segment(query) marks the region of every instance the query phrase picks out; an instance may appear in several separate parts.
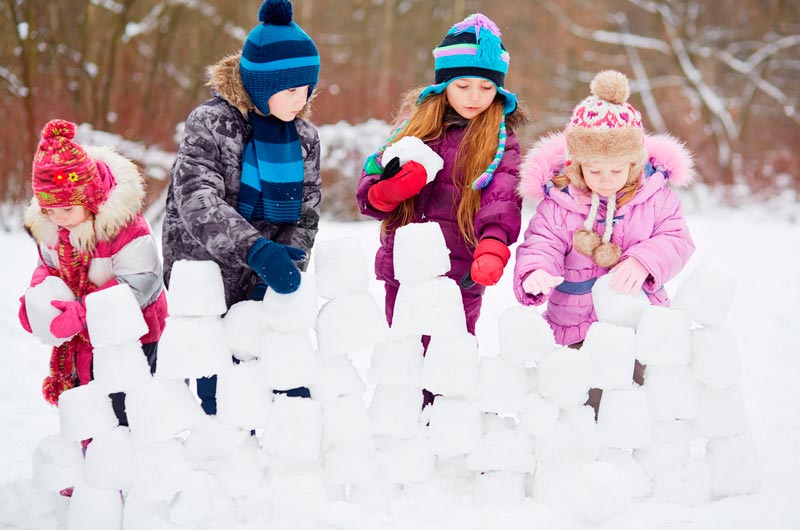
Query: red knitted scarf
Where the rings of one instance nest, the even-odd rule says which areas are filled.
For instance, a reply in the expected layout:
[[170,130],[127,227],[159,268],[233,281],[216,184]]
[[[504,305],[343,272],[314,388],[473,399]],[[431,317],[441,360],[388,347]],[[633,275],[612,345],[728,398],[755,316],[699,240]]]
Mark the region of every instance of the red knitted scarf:
[[[50,375],[44,379],[42,387],[43,396],[47,402],[57,406],[60,394],[76,386],[77,381],[76,356],[81,346],[90,344],[87,331],[85,329],[61,345],[54,347],[51,354],[50,367]],[[59,270],[53,272],[61,277],[77,298],[83,298],[95,289],[94,285],[88,281],[89,266],[92,258],[91,254],[81,253],[73,247],[69,239],[69,231],[62,228],[59,232],[59,241],[57,247]]]

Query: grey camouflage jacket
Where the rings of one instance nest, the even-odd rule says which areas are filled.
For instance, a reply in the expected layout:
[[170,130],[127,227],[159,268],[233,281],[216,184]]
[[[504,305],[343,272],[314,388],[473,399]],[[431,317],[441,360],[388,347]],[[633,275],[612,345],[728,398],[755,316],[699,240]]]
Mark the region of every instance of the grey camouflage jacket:
[[[312,124],[299,116],[295,121],[303,152],[305,176],[300,220],[296,223],[249,222],[236,211],[240,183],[243,146],[250,136],[251,128],[245,116],[253,106],[242,85],[239,73],[239,54],[227,57],[209,68],[213,97],[195,108],[188,117],[177,157],[172,167],[162,237],[165,282],[168,287],[173,263],[179,260],[212,260],[219,264],[223,277],[227,307],[246,299],[260,279],[248,266],[246,260],[249,249],[260,237],[306,250],[306,260],[297,264],[305,271],[318,228],[321,198],[320,151],[318,132]],[[300,116],[308,116],[308,104]]]

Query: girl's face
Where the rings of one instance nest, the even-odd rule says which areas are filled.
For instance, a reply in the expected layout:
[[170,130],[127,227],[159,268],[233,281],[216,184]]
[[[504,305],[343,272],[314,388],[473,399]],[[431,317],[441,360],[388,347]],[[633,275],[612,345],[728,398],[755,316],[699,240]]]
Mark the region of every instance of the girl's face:
[[61,228],[71,229],[88,219],[89,213],[87,209],[81,205],[75,205],[73,206],[58,208],[46,208],[44,211],[52,222]]
[[308,97],[308,92],[309,86],[304,86],[291,88],[278,92],[269,98],[268,104],[271,115],[285,122],[289,122],[293,121],[306,104]]
[[497,93],[497,89],[493,82],[483,78],[472,78],[461,78],[453,80],[447,87],[445,91],[446,96],[451,107],[463,118],[469,120],[477,116],[487,109],[492,103]]
[[581,164],[581,170],[587,186],[593,191],[604,197],[609,197],[616,194],[627,182],[630,170],[630,164],[626,163],[621,163],[613,162],[594,162],[590,164]]

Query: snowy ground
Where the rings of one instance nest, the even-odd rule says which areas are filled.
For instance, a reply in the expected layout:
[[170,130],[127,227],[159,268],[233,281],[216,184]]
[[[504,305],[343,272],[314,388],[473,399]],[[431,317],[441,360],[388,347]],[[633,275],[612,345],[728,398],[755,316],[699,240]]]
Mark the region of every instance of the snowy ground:
[[[612,529],[793,529],[800,528],[800,483],[800,460],[797,456],[800,445],[800,361],[797,357],[800,329],[796,320],[800,312],[800,268],[795,247],[800,239],[800,226],[771,219],[769,212],[716,210],[708,214],[687,216],[698,249],[687,271],[706,259],[725,266],[739,278],[737,297],[727,323],[739,340],[744,374],[741,387],[747,401],[750,429],[758,446],[763,485],[757,493],[695,506],[674,505],[652,498],[634,503],[630,509],[598,527]],[[41,381],[48,371],[49,350],[21,329],[17,321],[18,299],[26,287],[35,259],[34,246],[24,233],[1,234],[0,327],[5,344],[0,353],[0,387],[4,390],[0,406],[0,528],[56,529],[66,501],[53,495],[34,491],[31,481],[31,454],[41,439],[59,430],[57,410],[46,405],[40,394]],[[557,528],[575,530],[594,528],[567,510],[528,499],[521,507],[473,506],[467,499],[456,508],[438,508],[406,501],[395,504],[387,513],[366,514],[352,526],[374,529],[417,529]],[[510,274],[505,275],[498,286],[488,290],[477,332],[482,352],[497,352],[497,315],[516,303],[510,287]],[[322,223],[318,241],[352,236],[360,240],[369,262],[377,246],[377,223]],[[371,290],[378,297],[382,292],[382,285],[374,280]],[[680,276],[667,287],[672,292],[681,281]]]

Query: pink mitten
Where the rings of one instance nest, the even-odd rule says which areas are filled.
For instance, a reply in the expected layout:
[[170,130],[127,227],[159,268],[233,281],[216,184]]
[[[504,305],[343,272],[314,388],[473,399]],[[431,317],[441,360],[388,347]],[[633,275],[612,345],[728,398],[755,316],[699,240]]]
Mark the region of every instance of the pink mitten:
[[643,284],[649,273],[637,258],[629,257],[611,269],[612,275],[609,281],[609,286],[613,289],[623,294],[631,294],[641,289]]
[[554,287],[562,283],[564,278],[560,276],[553,276],[540,268],[530,273],[525,279],[522,284],[523,289],[529,294],[534,295],[542,294],[543,295],[548,295],[552,289]]
[[50,305],[64,312],[54,318],[50,325],[50,331],[55,337],[62,338],[69,338],[83,330],[86,326],[86,310],[80,300],[67,301],[53,300]]
[[19,312],[18,314],[19,320],[22,326],[27,332],[32,333],[32,331],[28,317],[27,313],[25,299],[24,295],[19,298],[20,304]]

